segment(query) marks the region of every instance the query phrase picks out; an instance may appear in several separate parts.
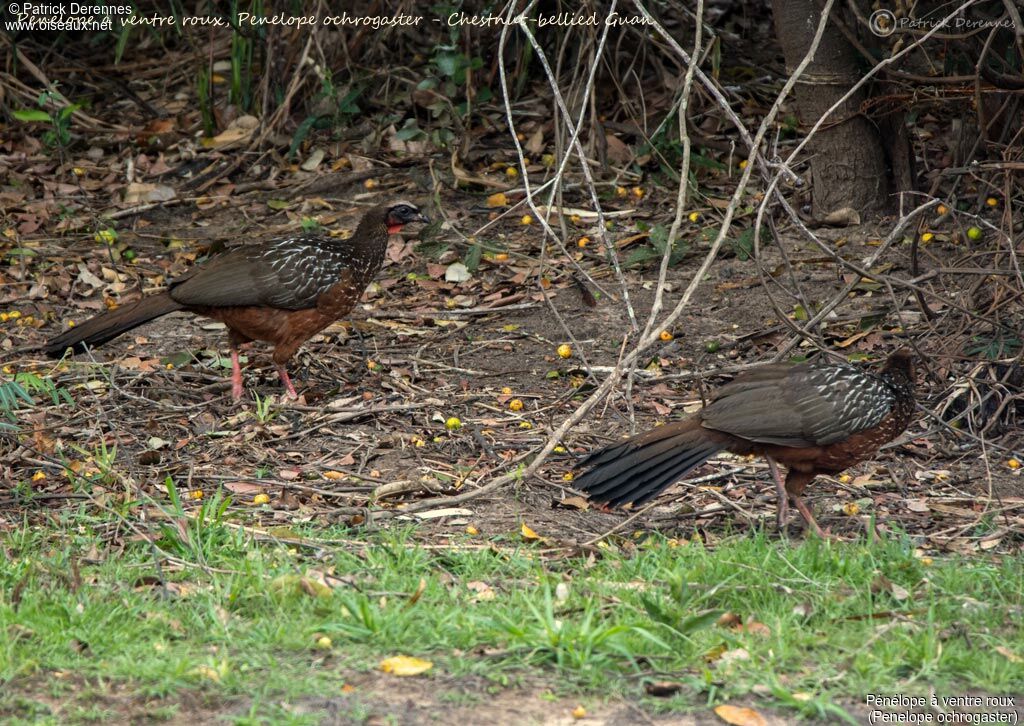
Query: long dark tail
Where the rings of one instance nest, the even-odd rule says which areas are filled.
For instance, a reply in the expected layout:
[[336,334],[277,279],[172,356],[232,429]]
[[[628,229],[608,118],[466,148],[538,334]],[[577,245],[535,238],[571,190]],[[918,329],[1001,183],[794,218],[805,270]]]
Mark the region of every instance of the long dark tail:
[[103,344],[122,334],[147,322],[171,312],[183,309],[182,305],[172,299],[167,292],[148,296],[133,304],[100,314],[80,324],[49,340],[42,349],[49,357],[58,358],[64,355],[67,348],[72,348],[75,353],[84,351],[86,346],[95,347]]
[[574,480],[574,487],[587,493],[592,500],[616,506],[627,503],[642,504],[724,448],[695,418],[655,428],[621,443],[593,453],[580,463],[580,467],[592,467]]

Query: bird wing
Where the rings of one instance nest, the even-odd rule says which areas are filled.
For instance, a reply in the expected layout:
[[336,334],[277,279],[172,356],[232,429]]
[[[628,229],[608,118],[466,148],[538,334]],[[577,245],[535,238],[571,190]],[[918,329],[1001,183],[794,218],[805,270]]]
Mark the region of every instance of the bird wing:
[[703,426],[737,436],[753,442],[795,447],[823,446],[841,441],[859,431],[878,425],[891,411],[895,403],[895,396],[891,388],[877,376],[847,364],[802,364],[790,367],[769,366],[740,377],[721,389],[713,402],[700,413]]
[[170,287],[171,298],[184,305],[220,307],[239,306],[265,306],[293,310],[315,307],[319,296],[337,282],[353,258],[342,241],[331,240],[330,247],[318,239],[299,237],[234,249],[212,259],[188,274],[173,281]]

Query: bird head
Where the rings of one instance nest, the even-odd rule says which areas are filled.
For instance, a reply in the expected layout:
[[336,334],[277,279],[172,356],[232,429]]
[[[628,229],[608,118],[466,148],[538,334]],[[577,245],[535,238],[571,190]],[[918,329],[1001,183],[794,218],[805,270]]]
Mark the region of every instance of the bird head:
[[395,234],[401,231],[402,227],[407,224],[419,222],[426,223],[430,221],[428,217],[421,212],[416,206],[408,202],[401,201],[387,207],[385,215],[385,225],[389,234]]
[[886,361],[882,369],[882,373],[900,373],[912,382],[915,380],[915,356],[912,350],[908,348],[901,348],[891,354]]

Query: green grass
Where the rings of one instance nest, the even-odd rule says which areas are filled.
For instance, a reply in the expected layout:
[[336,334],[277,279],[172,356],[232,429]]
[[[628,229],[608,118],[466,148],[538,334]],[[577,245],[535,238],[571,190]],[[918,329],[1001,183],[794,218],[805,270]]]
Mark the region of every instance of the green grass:
[[[656,536],[615,541],[596,556],[552,556],[512,534],[502,537],[455,535],[447,547],[422,548],[414,530],[363,532],[326,527],[299,532],[316,546],[259,541],[227,521],[233,511],[214,500],[203,507],[203,517],[182,518],[180,504],[161,522],[154,549],[120,518],[86,509],[65,513],[46,527],[25,524],[0,539],[0,648],[0,720],[103,721],[111,716],[94,690],[113,687],[172,715],[180,692],[245,704],[237,723],[292,720],[279,704],[308,696],[337,693],[348,677],[377,669],[382,658],[402,653],[428,659],[435,665],[422,679],[471,677],[494,690],[542,680],[555,695],[642,700],[649,710],[693,710],[743,698],[806,716],[842,718],[841,703],[862,703],[867,692],[962,694],[974,690],[1006,695],[1024,691],[1024,669],[1012,657],[1024,655],[1022,621],[1024,566],[1020,557],[921,560],[907,541],[834,545],[813,540],[795,546],[756,534],[730,537],[713,550]],[[667,699],[645,698],[643,684],[649,680],[681,683],[679,694]],[[715,623],[722,613],[733,613],[746,624],[742,629]],[[59,714],[38,696],[42,688],[64,703]],[[438,701],[467,702],[465,695],[441,692]],[[157,550],[174,558],[156,567]]]

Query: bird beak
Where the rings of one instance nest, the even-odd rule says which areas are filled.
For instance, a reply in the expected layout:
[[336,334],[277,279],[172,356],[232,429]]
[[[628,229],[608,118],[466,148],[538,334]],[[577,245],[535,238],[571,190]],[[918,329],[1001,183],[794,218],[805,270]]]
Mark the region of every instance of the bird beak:
[[419,213],[417,217],[416,221],[423,223],[429,223],[430,221],[429,217],[422,213]]

